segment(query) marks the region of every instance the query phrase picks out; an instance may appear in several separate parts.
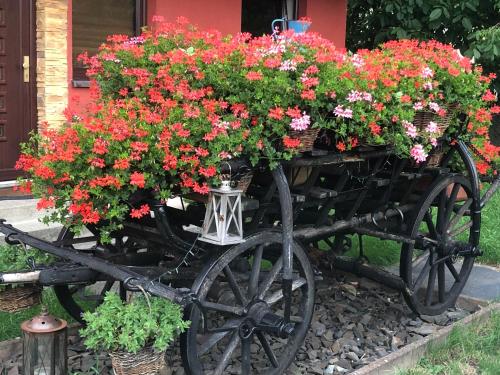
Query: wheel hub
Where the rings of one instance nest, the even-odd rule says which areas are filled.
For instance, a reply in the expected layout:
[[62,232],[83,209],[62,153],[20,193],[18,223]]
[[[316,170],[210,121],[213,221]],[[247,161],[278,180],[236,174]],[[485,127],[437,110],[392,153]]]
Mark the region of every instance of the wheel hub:
[[238,329],[239,334],[242,339],[248,339],[257,329],[282,338],[286,338],[295,332],[295,324],[290,322],[286,322],[284,318],[270,311],[270,307],[264,300],[254,299],[245,308],[246,317],[242,319]]

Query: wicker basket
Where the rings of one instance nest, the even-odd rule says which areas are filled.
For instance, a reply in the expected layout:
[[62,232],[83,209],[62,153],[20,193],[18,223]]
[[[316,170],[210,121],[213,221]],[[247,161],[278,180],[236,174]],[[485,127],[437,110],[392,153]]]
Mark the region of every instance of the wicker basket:
[[453,117],[458,106],[456,105],[448,105],[446,115],[442,117],[433,112],[427,111],[420,111],[416,112],[413,122],[413,125],[419,130],[423,130],[430,124],[428,123],[432,121],[436,122],[438,129],[438,136],[442,136],[446,130],[449,126]]
[[315,142],[319,133],[320,129],[318,128],[309,128],[303,131],[290,131],[289,136],[296,139],[300,139],[301,145],[296,149],[300,152],[312,151]]
[[0,292],[0,311],[11,313],[17,312],[39,304],[41,299],[41,292],[42,288],[40,286],[33,284],[26,284],[13,287],[9,286]]
[[152,347],[147,347],[134,354],[127,352],[112,352],[108,354],[111,356],[113,370],[115,375],[153,375],[158,374],[159,370],[164,364],[164,358],[165,352],[155,352]]
[[251,171],[250,171],[242,175],[241,175],[241,176],[237,182],[236,184],[236,188],[240,190],[244,193],[246,192],[252,180],[253,176],[253,172]]
[[439,144],[432,152],[429,156],[428,158],[427,165],[429,167],[439,167],[441,164],[442,160],[444,156],[444,149]]

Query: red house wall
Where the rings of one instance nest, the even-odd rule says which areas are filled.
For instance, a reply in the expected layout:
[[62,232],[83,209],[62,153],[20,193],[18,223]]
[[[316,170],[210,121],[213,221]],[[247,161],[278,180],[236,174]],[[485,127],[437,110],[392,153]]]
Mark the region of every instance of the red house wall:
[[222,34],[233,34],[239,32],[241,27],[241,11],[242,7],[241,0],[214,0],[210,1],[202,0],[149,0],[147,5],[148,19],[148,24],[154,15],[159,15],[164,17],[167,22],[174,22],[178,16],[184,16],[188,18],[190,22],[198,26],[202,29],[207,29],[214,28],[222,32]]
[[[216,28],[224,34],[233,34],[239,32],[241,27],[242,0],[213,0],[209,2],[205,0],[148,0],[147,7],[147,13],[148,25],[154,15],[163,16],[166,21],[174,21],[179,16],[185,16],[194,24],[203,29]],[[324,37],[330,39],[339,47],[344,47],[345,43],[347,4],[347,0],[299,0],[299,16],[306,16],[312,19],[311,30],[318,32]],[[74,88],[72,84],[72,0],[68,0],[68,47],[67,51],[70,107],[79,111],[83,110],[90,99],[89,90],[85,88]]]
[[318,32],[324,37],[334,42],[337,47],[345,47],[347,7],[347,0],[299,0],[299,16],[306,16],[312,19],[312,24],[310,30]]

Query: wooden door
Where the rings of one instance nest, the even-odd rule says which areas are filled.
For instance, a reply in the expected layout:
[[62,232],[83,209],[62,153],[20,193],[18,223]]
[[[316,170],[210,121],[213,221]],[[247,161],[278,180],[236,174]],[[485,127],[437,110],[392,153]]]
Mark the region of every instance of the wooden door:
[[20,174],[14,170],[14,165],[19,155],[19,143],[27,140],[29,132],[36,127],[36,70],[35,65],[36,61],[35,42],[35,0],[0,0],[0,181],[13,179]]

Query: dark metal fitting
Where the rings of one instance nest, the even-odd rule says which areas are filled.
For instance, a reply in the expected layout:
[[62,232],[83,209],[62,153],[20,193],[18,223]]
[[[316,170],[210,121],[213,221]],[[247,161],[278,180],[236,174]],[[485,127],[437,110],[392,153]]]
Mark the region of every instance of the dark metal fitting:
[[257,326],[258,329],[268,332],[268,333],[276,335],[281,338],[286,338],[293,334],[295,330],[295,323],[286,322],[285,319],[279,316],[272,313],[266,313],[263,317],[261,321]]
[[293,323],[287,323],[283,325],[282,330],[282,334],[279,336],[282,338],[286,338],[291,335],[295,332],[295,324]]
[[191,290],[187,289],[186,291],[183,290],[179,292],[180,298],[180,304],[183,306],[187,306],[191,304],[193,304],[197,306],[203,314],[204,311],[202,306],[198,299],[197,295],[193,292]]
[[123,284],[124,288],[130,291],[138,291],[140,290],[137,285],[138,285],[138,281],[139,281],[137,277],[127,277],[123,282]]
[[12,235],[13,236],[17,235],[17,233],[11,233],[7,235],[6,235],[4,239],[5,242],[9,245],[18,245],[22,243],[18,240],[14,239],[12,239]]
[[256,328],[255,323],[251,318],[246,318],[240,325],[238,331],[238,333],[241,339],[249,339],[253,334]]

